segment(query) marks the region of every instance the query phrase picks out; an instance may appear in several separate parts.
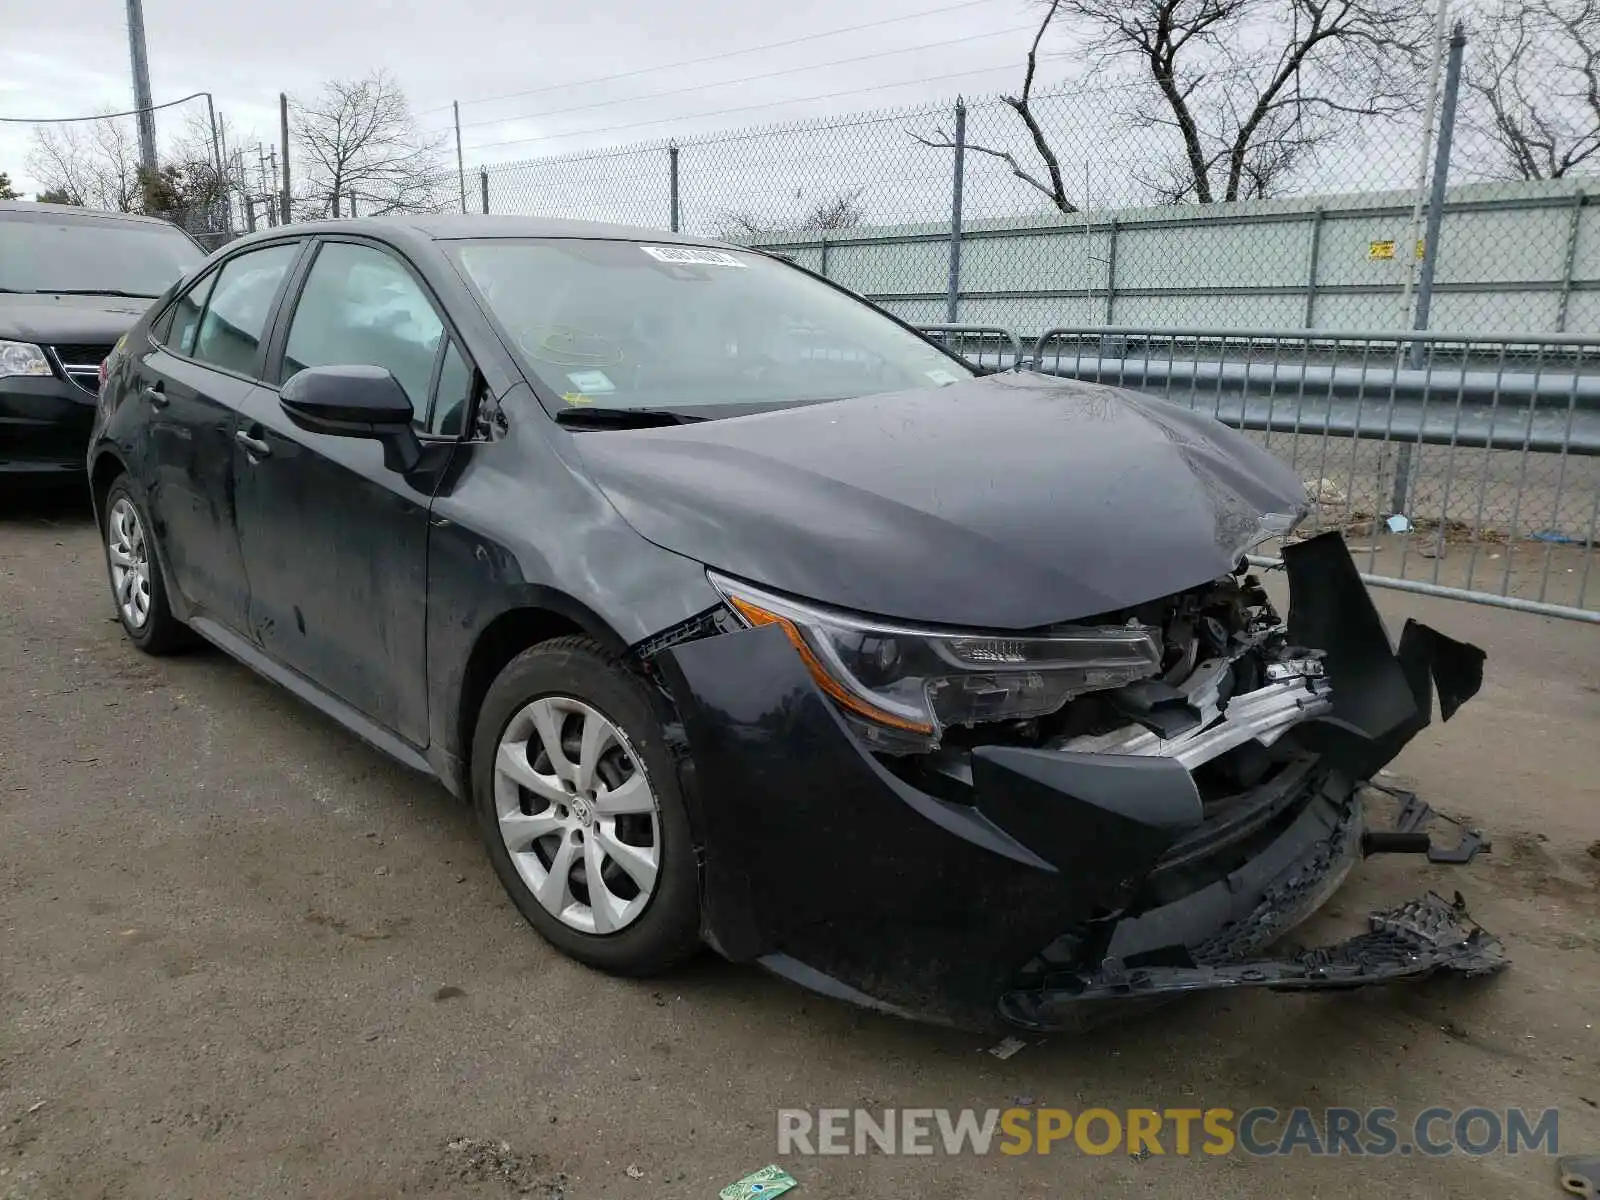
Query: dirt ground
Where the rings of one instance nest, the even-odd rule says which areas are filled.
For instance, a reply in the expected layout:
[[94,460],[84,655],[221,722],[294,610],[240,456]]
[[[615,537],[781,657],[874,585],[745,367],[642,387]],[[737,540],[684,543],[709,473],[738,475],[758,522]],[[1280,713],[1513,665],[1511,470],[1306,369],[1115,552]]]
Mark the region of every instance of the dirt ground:
[[[865,1014],[709,957],[668,979],[639,983],[610,980],[557,957],[518,917],[489,869],[463,807],[216,652],[153,661],[132,650],[113,621],[95,531],[76,503],[18,505],[0,517],[0,1197],[702,1197],[776,1158],[777,1107],[1061,1105],[1070,1108],[1312,1106],[1559,1108],[1562,1152],[1600,1151],[1600,858],[1600,633],[1592,627],[1389,593],[1377,597],[1394,630],[1408,612],[1489,651],[1486,689],[1450,725],[1428,729],[1395,764],[1395,782],[1486,828],[1495,851],[1467,868],[1431,867],[1413,856],[1372,859],[1357,872],[1305,940],[1347,933],[1367,910],[1426,890],[1463,891],[1476,917],[1505,940],[1515,964],[1498,978],[1302,997],[1262,993],[1184,1002],[1081,1040],[1051,1039],[1001,1062],[977,1038]],[[1015,1158],[787,1158],[802,1197],[1291,1196],[1556,1197],[1555,1167],[1545,1155],[1359,1159],[1084,1156],[1071,1151]]]

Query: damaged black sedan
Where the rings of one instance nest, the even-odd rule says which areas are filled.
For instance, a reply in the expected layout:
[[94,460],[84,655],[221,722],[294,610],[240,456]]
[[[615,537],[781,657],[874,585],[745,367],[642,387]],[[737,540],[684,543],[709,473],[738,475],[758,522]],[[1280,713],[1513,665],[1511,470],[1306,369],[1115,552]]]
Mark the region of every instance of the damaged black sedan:
[[830,282],[766,254],[674,235],[520,218],[412,217],[281,228],[233,243],[151,308],[109,364],[88,460],[113,599],[130,639],[154,653],[203,637],[474,804],[493,865],[522,913],[552,944],[590,965],[634,975],[664,970],[706,944],[828,994],[925,1019],[1072,1028],[1103,1001],[1230,987],[1335,988],[1503,966],[1503,950],[1453,902],[1430,896],[1371,918],[1368,931],[1342,945],[1272,957],[1263,950],[1322,904],[1366,853],[1431,850],[1426,806],[1411,800],[1396,825],[1369,827],[1365,783],[1438,713],[1447,719],[1481,684],[1482,652],[1413,622],[1393,645],[1340,539],[1291,540],[1283,554],[1291,601],[1280,615],[1245,559],[1255,547],[1291,535],[1306,511],[1304,486],[1273,457],[1219,424],[1147,395],[1020,372],[984,373]]

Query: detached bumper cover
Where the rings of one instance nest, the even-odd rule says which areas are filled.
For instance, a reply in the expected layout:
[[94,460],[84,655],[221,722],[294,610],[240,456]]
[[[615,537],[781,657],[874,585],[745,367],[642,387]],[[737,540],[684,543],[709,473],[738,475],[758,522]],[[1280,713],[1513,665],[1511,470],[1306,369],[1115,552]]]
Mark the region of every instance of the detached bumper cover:
[[1001,998],[1001,1016],[1014,1025],[1037,1030],[1056,1030],[1075,1022],[1074,1007],[1095,1002],[1259,986],[1277,991],[1343,990],[1427,976],[1441,970],[1469,977],[1493,974],[1509,964],[1502,944],[1470,919],[1459,894],[1452,903],[1433,894],[1369,916],[1369,931],[1332,946],[1302,951],[1285,957],[1223,961],[1215,965],[1131,968],[1116,960],[1107,961],[1099,971],[1075,978],[1070,987],[1012,991]]
[[1004,1019],[1034,1029],[1076,1024],[1084,1002],[1232,987],[1352,987],[1451,969],[1477,975],[1504,964],[1496,942],[1469,927],[1463,913],[1429,900],[1381,917],[1383,925],[1339,947],[1277,960],[1254,955],[1322,905],[1360,858],[1364,818],[1359,785],[1430,721],[1436,686],[1445,717],[1478,689],[1483,653],[1411,622],[1394,650],[1343,543],[1336,535],[1301,542],[1284,555],[1291,585],[1290,638],[1325,651],[1333,709],[1296,729],[1305,754],[1251,797],[1247,818],[1207,812],[1191,773],[1175,758],[991,746],[973,751],[970,801],[958,803],[913,786],[863,749],[812,680],[780,629],[770,626],[678,643],[654,658],[683,718],[681,769],[703,855],[707,938],[730,959],[756,961],[811,988],[890,1011],[964,1026]]

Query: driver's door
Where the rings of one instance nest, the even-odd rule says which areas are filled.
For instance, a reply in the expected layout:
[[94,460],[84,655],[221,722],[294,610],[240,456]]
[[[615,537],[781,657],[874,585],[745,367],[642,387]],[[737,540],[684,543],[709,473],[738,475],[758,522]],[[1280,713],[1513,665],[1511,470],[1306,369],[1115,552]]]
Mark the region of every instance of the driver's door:
[[[272,384],[255,392],[241,411],[235,461],[239,539],[250,583],[250,632],[264,652],[418,748],[427,745],[425,646],[428,511],[435,474],[405,473],[385,467],[383,448],[374,440],[306,431],[290,421]],[[373,243],[329,239],[318,247],[289,313],[280,321],[281,367],[267,374],[281,384],[305,367],[362,364],[387,367],[412,400],[420,436],[431,437],[426,418],[442,359],[456,353],[436,307],[416,276],[392,252]]]

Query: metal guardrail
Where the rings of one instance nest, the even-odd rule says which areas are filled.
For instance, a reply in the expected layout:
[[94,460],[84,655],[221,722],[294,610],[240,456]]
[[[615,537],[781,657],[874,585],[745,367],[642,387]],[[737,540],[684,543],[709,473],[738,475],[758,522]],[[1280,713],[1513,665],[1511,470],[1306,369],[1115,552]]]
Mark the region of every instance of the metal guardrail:
[[917,329],[978,366],[1006,370],[1017,370],[1023,360],[1023,342],[1016,334],[1002,327],[996,326],[956,324],[917,324]]
[[1020,360],[994,327],[953,326],[951,344],[977,365],[1005,369],[1017,365],[1090,382],[1128,387],[1173,400],[1243,431],[1289,463],[1305,480],[1312,507],[1304,532],[1339,529],[1350,542],[1368,584],[1600,625],[1600,569],[1600,336],[1447,334],[1405,331],[1340,333],[1212,328],[1068,327],[1049,329]]

